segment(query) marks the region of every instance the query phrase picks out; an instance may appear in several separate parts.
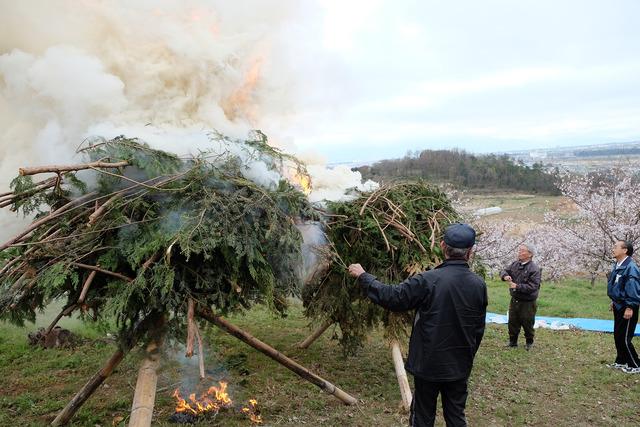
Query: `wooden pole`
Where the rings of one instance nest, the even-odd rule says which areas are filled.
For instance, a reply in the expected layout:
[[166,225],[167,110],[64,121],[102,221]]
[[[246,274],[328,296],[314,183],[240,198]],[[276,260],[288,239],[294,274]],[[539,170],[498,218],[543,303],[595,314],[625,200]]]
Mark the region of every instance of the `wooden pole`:
[[56,186],[57,182],[57,178],[51,178],[38,185],[34,188],[30,190],[18,194],[10,193],[0,199],[0,207],[4,207],[8,206],[12,204],[16,201],[33,195],[52,187]]
[[193,298],[189,298],[188,302],[187,315],[187,330],[186,349],[185,356],[191,358],[193,354],[195,335],[195,322],[194,318],[195,314],[195,301]]
[[19,168],[19,174],[22,176],[33,175],[43,173],[58,173],[74,171],[97,168],[118,168],[130,165],[128,161],[112,162],[114,163],[97,161],[85,164],[69,165],[52,165],[37,167],[31,167]]
[[0,246],[0,251],[3,251],[15,243],[21,241],[26,236],[39,227],[49,222],[50,221],[59,217],[72,208],[80,206],[98,194],[96,192],[92,192],[71,201],[46,216],[35,221],[19,234]]
[[327,320],[318,328],[310,335],[303,341],[296,346],[301,349],[306,349],[326,331],[334,322]]
[[134,280],[133,278],[123,275],[119,273],[103,269],[97,266],[74,262],[73,261],[70,265],[90,270],[98,272],[115,277],[128,282],[133,282]]
[[156,341],[151,341],[146,349],[146,356],[139,370],[131,411],[131,415],[129,423],[129,427],[146,427],[151,426],[158,378],[157,373],[160,363],[159,346]]
[[337,398],[347,405],[352,405],[358,403],[355,398],[342,390],[276,350],[272,347],[268,345],[219,316],[215,315],[209,308],[199,308],[197,311],[198,316],[213,323],[220,328],[276,361],[292,371],[304,379],[314,384],[323,390]]
[[204,362],[204,357],[203,342],[197,325],[195,325],[195,333],[198,344],[198,352],[199,368],[200,380],[204,380],[206,376]]
[[123,193],[117,193],[109,199],[99,207],[89,216],[89,220],[86,227],[90,227],[94,225],[102,215],[106,212],[107,208],[117,200],[122,197],[123,197]]
[[94,279],[98,271],[92,270],[87,278],[84,283],[79,297],[77,303],[79,304],[83,304],[86,298],[86,296],[88,292],[89,287]]
[[82,405],[95,391],[113,371],[118,364],[122,361],[126,352],[124,349],[118,349],[111,357],[104,367],[99,370],[72,399],[67,405],[58,415],[51,424],[51,426],[58,426],[65,425],[73,416]]
[[189,298],[188,302],[187,317],[187,332],[186,351],[185,356],[189,358],[193,356],[194,340],[197,339],[198,345],[198,354],[200,378],[201,380],[205,379],[204,354],[202,339],[195,318],[195,312],[196,302],[194,298]]
[[137,338],[143,331],[147,329],[149,324],[157,320],[156,316],[149,316],[136,325],[131,335],[131,338],[124,343],[111,357],[107,362],[83,387],[61,411],[53,421],[50,426],[58,426],[65,425],[73,416],[77,411],[105,380],[106,378],[110,376],[129,350],[135,346],[137,342]]
[[70,314],[75,310],[78,305],[77,304],[73,304],[69,306],[68,306],[61,311],[46,329],[44,335],[46,336],[50,334],[53,329],[60,320],[61,318]]
[[412,394],[405,369],[403,360],[399,344],[397,340],[393,340],[391,344],[392,356],[395,370],[401,394],[402,404],[405,410],[410,411],[412,399]]

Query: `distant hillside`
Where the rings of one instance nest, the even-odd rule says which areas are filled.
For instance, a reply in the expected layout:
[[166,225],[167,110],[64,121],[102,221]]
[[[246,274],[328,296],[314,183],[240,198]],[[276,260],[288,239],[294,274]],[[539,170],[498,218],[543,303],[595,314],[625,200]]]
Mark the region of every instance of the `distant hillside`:
[[364,178],[382,181],[395,178],[422,178],[434,181],[450,183],[458,187],[468,189],[494,189],[518,191],[555,195],[559,193],[555,185],[555,180],[553,176],[545,171],[541,163],[536,163],[529,167],[520,162],[516,162],[505,155],[475,155],[459,150],[425,150],[399,159],[384,160],[377,162],[370,166],[364,166],[353,169],[360,171]]

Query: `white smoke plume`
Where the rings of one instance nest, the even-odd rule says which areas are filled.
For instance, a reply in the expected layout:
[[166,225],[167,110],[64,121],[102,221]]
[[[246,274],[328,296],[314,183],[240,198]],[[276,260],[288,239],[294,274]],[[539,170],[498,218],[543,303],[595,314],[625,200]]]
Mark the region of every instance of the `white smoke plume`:
[[312,178],[313,191],[309,195],[310,202],[320,202],[324,200],[340,201],[354,199],[355,195],[350,193],[349,190],[356,189],[362,191],[371,191],[377,189],[380,185],[370,180],[363,183],[360,172],[355,172],[343,165],[339,165],[333,168],[328,168],[323,164],[308,164],[307,168]]
[[[72,162],[76,147],[87,137],[98,136],[109,138],[122,134],[143,139],[155,147],[183,154],[208,147],[207,132],[214,130],[234,138],[245,138],[249,129],[261,129],[278,144],[278,133],[293,114],[304,88],[305,78],[313,75],[313,64],[303,55],[318,28],[314,7],[291,0],[266,1],[182,0],[135,0],[126,2],[111,0],[0,0],[0,170],[0,186],[5,189],[19,166]],[[251,169],[256,181],[272,181],[262,164]],[[323,168],[312,167],[320,186],[329,185]],[[323,189],[323,197],[340,197],[340,189]],[[351,186],[360,184],[359,176],[351,175]],[[339,182],[344,182],[348,173],[340,171]],[[294,146],[281,147],[292,152]]]
[[[146,124],[161,129],[217,130],[233,137],[243,137],[250,128],[259,127],[262,107],[289,109],[291,102],[274,89],[279,83],[278,72],[270,61],[274,58],[273,44],[277,42],[278,32],[293,11],[293,1],[280,1],[277,7],[260,7],[261,2],[250,2],[251,13],[240,13],[248,4],[231,6],[230,2],[178,1],[54,1],[0,2],[3,11],[0,29],[0,73],[2,81],[0,96],[2,134],[2,179],[9,159],[28,159],[34,163],[69,157],[84,136],[107,131],[133,133]],[[174,151],[189,151],[189,141],[174,142]]]

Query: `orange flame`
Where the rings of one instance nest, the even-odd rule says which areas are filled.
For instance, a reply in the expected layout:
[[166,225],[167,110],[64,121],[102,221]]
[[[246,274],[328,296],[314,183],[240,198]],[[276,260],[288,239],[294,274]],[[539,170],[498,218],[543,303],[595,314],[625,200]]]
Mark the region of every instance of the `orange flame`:
[[[177,388],[172,395],[177,400],[175,411],[179,413],[189,413],[196,416],[207,413],[217,413],[224,408],[230,408],[233,404],[232,400],[227,392],[227,382],[219,382],[220,387],[212,386],[197,399],[196,393],[192,393],[188,396],[188,400],[183,398]],[[242,412],[255,424],[261,424],[263,421],[257,406],[257,400],[250,398],[248,406],[242,408]]]
[[258,412],[257,404],[257,400],[253,399],[249,399],[249,407],[244,407],[242,408],[242,412],[246,414],[253,423],[258,424],[262,424],[263,420],[261,416]]
[[257,88],[260,82],[262,65],[264,60],[261,56],[252,61],[250,66],[245,72],[243,80],[239,87],[224,100],[222,104],[223,110],[229,119],[234,120],[239,117],[244,117],[254,124],[257,120],[258,113],[255,101],[255,97]]
[[311,186],[311,180],[309,176],[303,173],[295,173],[292,179],[294,183],[294,185],[298,185],[300,188],[304,193],[304,194],[309,195],[311,192],[312,187]]
[[219,382],[220,386],[219,388],[214,386],[211,387],[197,399],[195,393],[191,393],[188,398],[189,402],[181,396],[177,388],[172,395],[177,399],[176,412],[189,412],[194,415],[198,415],[205,412],[218,412],[220,409],[231,406],[232,401],[226,391],[227,387],[227,382]]

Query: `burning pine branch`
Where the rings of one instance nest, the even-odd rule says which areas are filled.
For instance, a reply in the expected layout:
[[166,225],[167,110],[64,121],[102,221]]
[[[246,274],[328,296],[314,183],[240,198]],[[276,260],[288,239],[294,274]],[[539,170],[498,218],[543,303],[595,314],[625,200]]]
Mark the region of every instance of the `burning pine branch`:
[[[304,195],[283,179],[275,187],[265,188],[245,178],[245,161],[262,160],[275,171],[291,160],[257,139],[239,144],[247,159],[225,153],[206,153],[187,159],[153,149],[137,141],[121,137],[82,149],[90,161],[83,164],[20,169],[21,175],[12,182],[13,192],[4,194],[13,210],[35,215],[35,220],[23,231],[0,245],[0,317],[18,323],[35,318],[35,313],[53,299],[65,298],[67,302],[62,317],[82,307],[82,317],[90,310],[94,317],[115,318],[122,337],[131,332],[136,321],[155,309],[168,314],[169,333],[181,337],[188,328],[190,338],[199,336],[197,326],[187,314],[189,304],[195,301],[223,313],[247,308],[258,301],[283,312],[285,297],[298,292],[301,237],[293,224],[293,218],[313,215]],[[31,175],[54,172],[55,177],[33,183]]]

